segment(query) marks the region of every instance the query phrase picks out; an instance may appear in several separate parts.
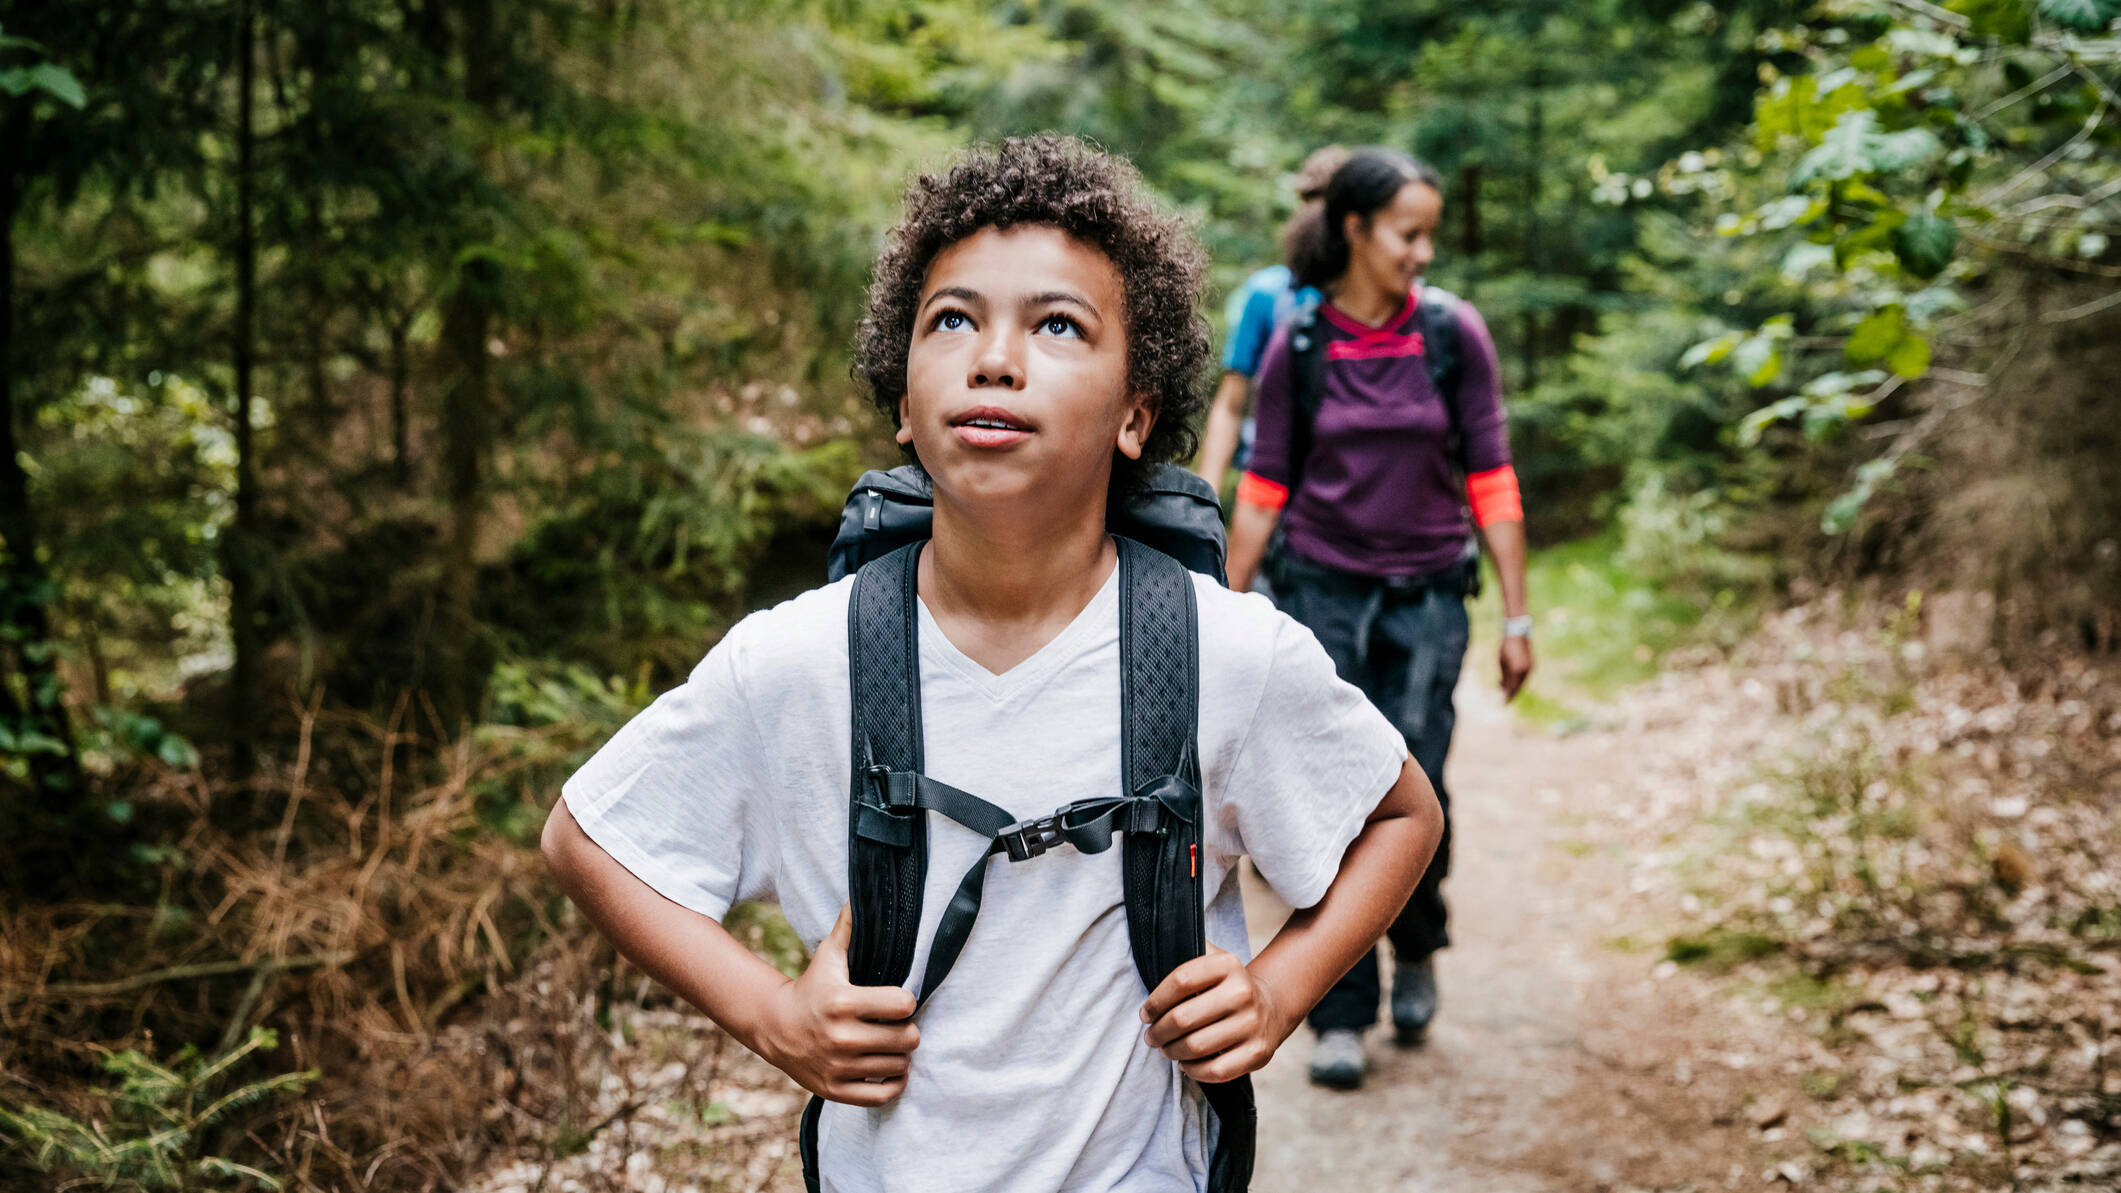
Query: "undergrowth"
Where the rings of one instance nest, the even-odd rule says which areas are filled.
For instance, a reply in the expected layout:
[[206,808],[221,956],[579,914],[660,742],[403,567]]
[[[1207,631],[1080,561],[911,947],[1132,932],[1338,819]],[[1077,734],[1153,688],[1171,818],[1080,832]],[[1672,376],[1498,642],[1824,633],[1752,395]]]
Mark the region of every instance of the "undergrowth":
[[1711,750],[1752,752],[1704,825],[1681,828],[1671,870],[1694,922],[1667,944],[1666,959],[1717,973],[1810,1030],[1815,1046],[1801,1091],[1822,1108],[1807,1137],[1817,1162],[1853,1187],[1940,1190],[2104,1187],[2121,1172],[2121,955],[2112,927],[2121,889],[2110,858],[2121,829],[2121,759],[2112,746],[2121,724],[2121,683],[2087,658],[2060,654],[2030,674],[1930,652],[1919,594],[1883,610],[1862,601],[1800,609],[1772,621],[1740,683],[1773,701],[1773,711]]
[[[726,1040],[693,1024],[657,1029],[671,999],[628,969],[559,896],[533,846],[560,779],[646,697],[636,686],[528,672],[502,678],[504,723],[450,740],[417,731],[409,702],[385,724],[311,705],[301,711],[294,750],[247,788],[217,787],[194,769],[154,765],[125,773],[125,790],[100,793],[131,806],[151,845],[131,852],[135,897],[0,905],[0,1188],[419,1190],[462,1188],[470,1174],[510,1160],[539,1164],[609,1146],[636,1116],[680,1104],[712,1105],[729,1076]],[[702,1135],[712,1163],[740,1172],[762,1137],[757,1131]],[[655,1048],[652,1089],[629,1090],[606,1062],[616,1051]],[[585,1188],[620,1188],[627,1158],[621,1148],[603,1169],[578,1175]],[[761,926],[760,943],[786,947]]]

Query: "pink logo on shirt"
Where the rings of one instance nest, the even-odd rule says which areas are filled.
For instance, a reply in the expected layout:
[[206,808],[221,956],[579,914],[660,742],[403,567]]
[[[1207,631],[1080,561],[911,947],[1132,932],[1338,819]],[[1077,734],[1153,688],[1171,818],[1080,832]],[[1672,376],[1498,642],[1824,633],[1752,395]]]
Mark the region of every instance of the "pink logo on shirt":
[[1327,345],[1327,360],[1362,360],[1426,355],[1422,334],[1417,331],[1406,335],[1372,332],[1354,340],[1334,341]]

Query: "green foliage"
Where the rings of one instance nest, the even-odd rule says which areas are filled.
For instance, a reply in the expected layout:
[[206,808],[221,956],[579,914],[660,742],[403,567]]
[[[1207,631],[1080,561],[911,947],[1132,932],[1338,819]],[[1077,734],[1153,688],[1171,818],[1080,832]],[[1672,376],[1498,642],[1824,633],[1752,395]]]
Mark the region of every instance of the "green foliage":
[[0,1106],[0,1127],[6,1146],[37,1171],[118,1191],[258,1187],[277,1190],[285,1186],[279,1178],[205,1151],[212,1136],[233,1126],[244,1109],[302,1089],[317,1078],[317,1071],[287,1072],[252,1080],[236,1080],[234,1073],[248,1057],[276,1049],[277,1037],[269,1029],[253,1028],[245,1042],[209,1058],[189,1046],[163,1064],[134,1049],[118,1053],[105,1060],[104,1069],[119,1085],[96,1092],[102,1104],[96,1113],[79,1119],[40,1105]]
[[[1960,326],[1968,303],[1960,296],[2018,258],[2096,274],[2120,174],[2110,149],[2121,143],[2111,112],[2121,61],[2113,43],[2079,43],[2047,27],[2082,33],[2104,28],[2117,14],[2110,0],[1961,0],[1946,7],[1837,0],[1772,39],[1794,55],[1770,68],[1754,109],[1751,165],[1706,189],[1724,194],[1717,226],[1728,235],[1781,242],[1784,264],[1779,311],[1760,320],[1757,331],[1729,330],[1682,355],[1682,368],[1726,358],[1754,389],[1791,388],[1787,396],[1768,395],[1738,421],[1740,444],[1757,445],[1776,423],[1794,419],[1814,441],[1872,413],[1902,387],[1929,375],[1943,335]],[[1825,510],[1824,529],[1837,534],[1855,526],[1867,501],[1900,466],[1906,444],[1855,469],[1854,482]],[[1806,345],[1839,345],[1838,363],[1814,349],[1791,358],[1770,344],[1793,339]]]
[[[23,65],[0,66],[0,90],[13,97],[33,96],[40,93],[76,109],[84,108],[87,97],[78,79],[62,65],[48,61],[38,61]],[[33,40],[0,33],[0,56],[18,51],[41,56],[44,48]]]
[[2116,0],[2038,0],[2038,11],[2048,19],[2066,28],[2083,32],[2102,31],[2121,14],[2121,3]]

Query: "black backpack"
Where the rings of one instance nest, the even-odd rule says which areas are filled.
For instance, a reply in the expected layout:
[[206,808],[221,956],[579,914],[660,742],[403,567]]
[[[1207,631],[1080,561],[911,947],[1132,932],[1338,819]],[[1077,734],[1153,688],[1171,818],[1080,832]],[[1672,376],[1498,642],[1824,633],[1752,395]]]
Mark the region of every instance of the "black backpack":
[[[1119,544],[1122,790],[1022,822],[982,798],[929,779],[922,771],[915,577],[919,550],[931,531],[932,499],[925,475],[911,466],[864,474],[849,497],[827,567],[833,579],[855,574],[848,628],[853,737],[849,827],[850,978],[859,985],[906,985],[920,925],[932,811],[990,840],[989,848],[962,879],[938,927],[919,990],[922,1004],[938,988],[958,958],[976,919],[990,861],[997,853],[1019,862],[1067,844],[1084,853],[1103,852],[1121,836],[1124,905],[1134,962],[1147,994],[1180,964],[1206,952],[1201,865],[1202,780],[1197,752],[1198,632],[1192,569],[1222,579],[1225,548],[1217,498],[1204,481],[1172,465],[1158,465],[1144,494],[1112,509],[1107,521]],[[1257,1115],[1249,1076],[1202,1088],[1215,1124],[1208,1187],[1213,1193],[1244,1193],[1253,1167]],[[801,1146],[807,1189],[819,1191],[818,1126],[823,1101],[813,1097],[802,1118]]]

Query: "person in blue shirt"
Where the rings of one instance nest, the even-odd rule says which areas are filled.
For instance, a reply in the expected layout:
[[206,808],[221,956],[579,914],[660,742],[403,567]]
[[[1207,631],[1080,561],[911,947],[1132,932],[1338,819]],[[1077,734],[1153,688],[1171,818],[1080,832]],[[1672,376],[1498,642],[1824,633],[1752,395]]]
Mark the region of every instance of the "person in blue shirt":
[[[1254,426],[1249,412],[1251,388],[1268,341],[1276,327],[1303,306],[1316,304],[1322,298],[1318,290],[1298,285],[1288,265],[1277,264],[1255,271],[1231,297],[1225,310],[1229,329],[1221,362],[1223,373],[1204,427],[1198,473],[1220,492],[1229,467],[1243,467],[1251,441]],[[1328,181],[1349,156],[1347,149],[1336,145],[1315,150],[1302,164],[1294,181],[1300,209],[1283,230],[1285,248],[1290,230],[1303,225],[1305,214],[1320,200]]]

